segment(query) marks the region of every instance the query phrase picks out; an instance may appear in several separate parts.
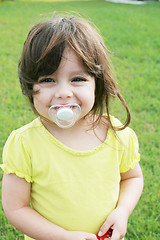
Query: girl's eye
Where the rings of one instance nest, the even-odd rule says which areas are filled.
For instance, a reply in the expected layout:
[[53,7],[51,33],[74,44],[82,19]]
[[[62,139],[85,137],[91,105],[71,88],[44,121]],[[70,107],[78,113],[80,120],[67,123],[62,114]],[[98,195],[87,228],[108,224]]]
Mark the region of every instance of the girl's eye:
[[85,82],[86,80],[86,79],[79,77],[77,77],[73,79],[72,82]]
[[40,83],[48,83],[55,82],[54,79],[50,78],[46,78],[42,80],[41,79]]

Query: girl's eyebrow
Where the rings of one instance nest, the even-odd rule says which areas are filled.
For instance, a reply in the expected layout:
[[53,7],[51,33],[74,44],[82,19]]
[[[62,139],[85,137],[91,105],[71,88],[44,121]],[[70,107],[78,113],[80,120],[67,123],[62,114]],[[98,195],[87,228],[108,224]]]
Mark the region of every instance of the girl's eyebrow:
[[79,74],[77,75],[88,75],[88,72],[84,70],[85,71],[73,71],[69,73],[73,75]]
[[40,76],[38,79],[38,81],[43,80],[45,78],[50,77],[45,75],[44,76]]
[[[74,71],[76,70],[72,71],[71,70],[70,75],[74,75],[72,76],[77,75],[85,76],[90,74],[88,72],[84,70],[85,71],[78,70]],[[54,74],[41,76],[38,78],[38,81],[40,81],[44,79],[45,78],[49,78],[54,77],[56,73],[52,73]]]
[[[70,71],[69,74],[70,76],[74,75],[72,76],[78,75],[85,76],[90,74],[86,71],[84,70],[72,70],[74,71]],[[56,72],[48,76],[49,77],[55,76],[56,74]]]

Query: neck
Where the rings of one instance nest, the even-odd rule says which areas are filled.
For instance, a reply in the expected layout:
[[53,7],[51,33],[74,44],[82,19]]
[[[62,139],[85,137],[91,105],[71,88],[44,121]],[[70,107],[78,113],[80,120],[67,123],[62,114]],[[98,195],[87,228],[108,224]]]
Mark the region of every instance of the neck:
[[59,127],[54,123],[50,121],[43,118],[41,118],[41,121],[44,126],[54,137],[65,145],[73,149],[83,151],[91,149],[101,144],[105,141],[107,135],[107,131],[108,129],[104,123],[103,125],[101,121],[93,130],[92,124],[93,122],[93,118],[91,115],[87,117],[86,117],[80,121],[76,122],[72,127],[64,129]]
[[82,119],[76,122],[72,127],[66,128],[60,128],[60,127],[56,125],[57,124],[47,119],[42,116],[40,116],[40,119],[45,128],[52,134],[54,135],[55,132],[59,132],[59,134],[75,133],[81,131],[86,131],[90,129],[91,129],[92,125],[92,117],[90,116],[85,117]]

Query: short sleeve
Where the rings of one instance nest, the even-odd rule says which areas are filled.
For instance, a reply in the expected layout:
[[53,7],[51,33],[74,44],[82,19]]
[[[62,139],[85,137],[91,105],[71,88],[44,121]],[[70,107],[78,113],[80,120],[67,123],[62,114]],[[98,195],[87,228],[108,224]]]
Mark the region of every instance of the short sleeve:
[[23,137],[15,131],[13,131],[9,137],[4,147],[3,152],[3,164],[1,165],[0,166],[3,170],[4,172],[8,174],[15,173],[18,177],[25,178],[26,181],[28,182],[32,182],[31,171],[31,161],[30,152],[27,144],[25,144]]
[[138,163],[140,161],[139,146],[138,140],[136,135],[134,131],[132,129],[128,128],[127,127],[126,134],[125,132],[123,141],[124,145],[123,152],[121,159],[119,168],[121,173],[124,172],[128,171],[129,169],[133,169],[136,163]]

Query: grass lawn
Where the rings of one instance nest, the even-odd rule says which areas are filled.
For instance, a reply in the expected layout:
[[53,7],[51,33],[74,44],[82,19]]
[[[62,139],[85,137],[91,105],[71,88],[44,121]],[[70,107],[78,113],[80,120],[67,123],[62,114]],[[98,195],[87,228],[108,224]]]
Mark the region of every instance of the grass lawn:
[[[144,175],[145,186],[141,200],[132,214],[129,220],[126,240],[156,240],[160,239],[160,182],[159,178],[160,168],[159,147],[160,129],[159,125],[160,101],[160,86],[159,82],[160,70],[160,35],[159,26],[160,6],[160,2],[152,2],[142,5],[132,5],[108,3],[102,0],[88,1],[60,1],[46,0],[24,1],[16,0],[0,2],[0,97],[0,152],[1,154],[5,142],[11,131],[29,122],[35,117],[27,101],[21,94],[17,74],[17,64],[23,44],[29,29],[35,23],[44,15],[51,14],[55,11],[61,12],[72,11],[77,11],[83,16],[91,19],[99,29],[112,53],[112,59],[120,88],[130,108],[132,115],[131,127],[135,130],[138,136],[140,144],[141,164]],[[10,225],[3,213],[2,208],[0,203],[0,239],[4,240],[23,239],[23,235]],[[118,117],[123,121],[124,115],[120,105],[115,100],[112,104],[112,113]],[[2,171],[0,171],[0,182],[2,178]]]

